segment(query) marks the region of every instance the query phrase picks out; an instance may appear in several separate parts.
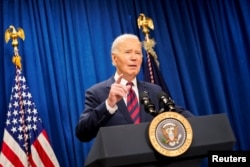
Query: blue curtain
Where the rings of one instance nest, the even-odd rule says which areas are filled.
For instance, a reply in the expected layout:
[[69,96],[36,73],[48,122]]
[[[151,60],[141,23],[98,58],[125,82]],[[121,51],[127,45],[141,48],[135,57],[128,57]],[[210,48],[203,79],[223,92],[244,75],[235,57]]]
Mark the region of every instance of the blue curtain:
[[[26,36],[25,41],[19,40],[19,52],[22,57],[23,71],[51,142],[53,148],[61,166],[82,166],[89,151],[92,143],[81,143],[75,138],[74,128],[83,109],[84,92],[90,86],[107,78],[114,73],[114,68],[111,64],[110,51],[111,43],[116,36],[125,33],[137,34],[144,41],[144,35],[137,27],[137,18],[141,12],[153,19],[155,28],[149,35],[156,41],[155,50],[158,56],[161,71],[175,102],[185,107],[196,115],[207,115],[221,113],[226,113],[229,119],[237,140],[234,150],[250,150],[250,72],[249,68],[250,62],[250,0],[229,0],[225,1],[211,0],[88,0],[1,0],[0,5],[0,40],[0,121],[0,135],[1,141],[3,132],[10,95],[15,73],[15,68],[11,61],[13,50],[10,41],[7,45],[4,40],[4,32],[11,25],[23,28]],[[138,78],[143,76],[142,70]]]

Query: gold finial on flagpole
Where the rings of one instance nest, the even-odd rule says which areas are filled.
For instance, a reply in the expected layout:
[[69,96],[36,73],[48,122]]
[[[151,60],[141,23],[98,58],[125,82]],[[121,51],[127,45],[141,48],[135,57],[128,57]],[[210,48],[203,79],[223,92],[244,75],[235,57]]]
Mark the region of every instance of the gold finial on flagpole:
[[20,69],[22,69],[21,58],[18,52],[18,38],[21,38],[23,40],[25,39],[25,35],[23,29],[21,28],[17,28],[18,31],[16,31],[15,27],[12,25],[10,25],[8,29],[5,32],[5,41],[7,44],[9,40],[12,39],[12,45],[14,49],[14,55],[12,59],[12,62]]
[[145,14],[141,13],[138,18],[137,21],[138,27],[139,29],[142,28],[142,32],[144,33],[146,41],[149,39],[149,34],[151,28],[153,30],[154,29],[154,25],[152,19],[148,17],[145,16]]
[[144,48],[147,52],[148,53],[153,57],[157,65],[158,67],[159,65],[159,61],[157,59],[157,55],[154,50],[153,48],[155,45],[156,44],[154,40],[149,38],[149,35],[150,29],[154,30],[154,26],[153,21],[151,18],[145,16],[145,14],[141,13],[138,18],[137,20],[138,28],[140,29],[142,26],[142,32],[144,33],[145,37],[145,41],[143,42],[143,46]]

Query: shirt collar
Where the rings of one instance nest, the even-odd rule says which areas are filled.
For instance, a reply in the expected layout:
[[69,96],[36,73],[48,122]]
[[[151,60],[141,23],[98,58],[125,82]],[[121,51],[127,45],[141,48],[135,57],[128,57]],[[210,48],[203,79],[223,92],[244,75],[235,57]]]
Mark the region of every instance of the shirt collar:
[[[121,80],[121,84],[124,85],[126,85],[128,81],[123,78]],[[135,78],[130,82],[133,82],[133,84],[136,88],[137,86],[137,79]],[[119,76],[117,72],[116,72],[114,77],[115,81],[117,80]]]

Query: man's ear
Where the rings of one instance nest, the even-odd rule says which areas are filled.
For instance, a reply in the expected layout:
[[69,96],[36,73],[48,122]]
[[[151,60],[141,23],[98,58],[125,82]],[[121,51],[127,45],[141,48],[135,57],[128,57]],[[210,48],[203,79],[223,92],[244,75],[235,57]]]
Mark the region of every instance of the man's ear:
[[117,55],[113,53],[112,56],[112,63],[115,67],[116,65],[116,63]]

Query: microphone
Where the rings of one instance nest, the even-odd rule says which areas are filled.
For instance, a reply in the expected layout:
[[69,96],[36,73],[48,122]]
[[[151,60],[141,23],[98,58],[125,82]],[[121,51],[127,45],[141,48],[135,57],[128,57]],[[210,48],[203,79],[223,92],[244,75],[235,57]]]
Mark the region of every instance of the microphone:
[[163,104],[163,106],[160,110],[159,113],[161,113],[165,111],[175,111],[175,104],[173,100],[172,100],[170,96],[169,96],[164,92],[160,92],[158,95],[159,102],[162,104]]
[[141,94],[140,102],[141,100],[141,102],[144,106],[145,111],[150,113],[152,116],[156,116],[157,114],[156,109],[155,111],[155,106],[151,101],[148,95],[148,93],[149,92],[145,91]]

